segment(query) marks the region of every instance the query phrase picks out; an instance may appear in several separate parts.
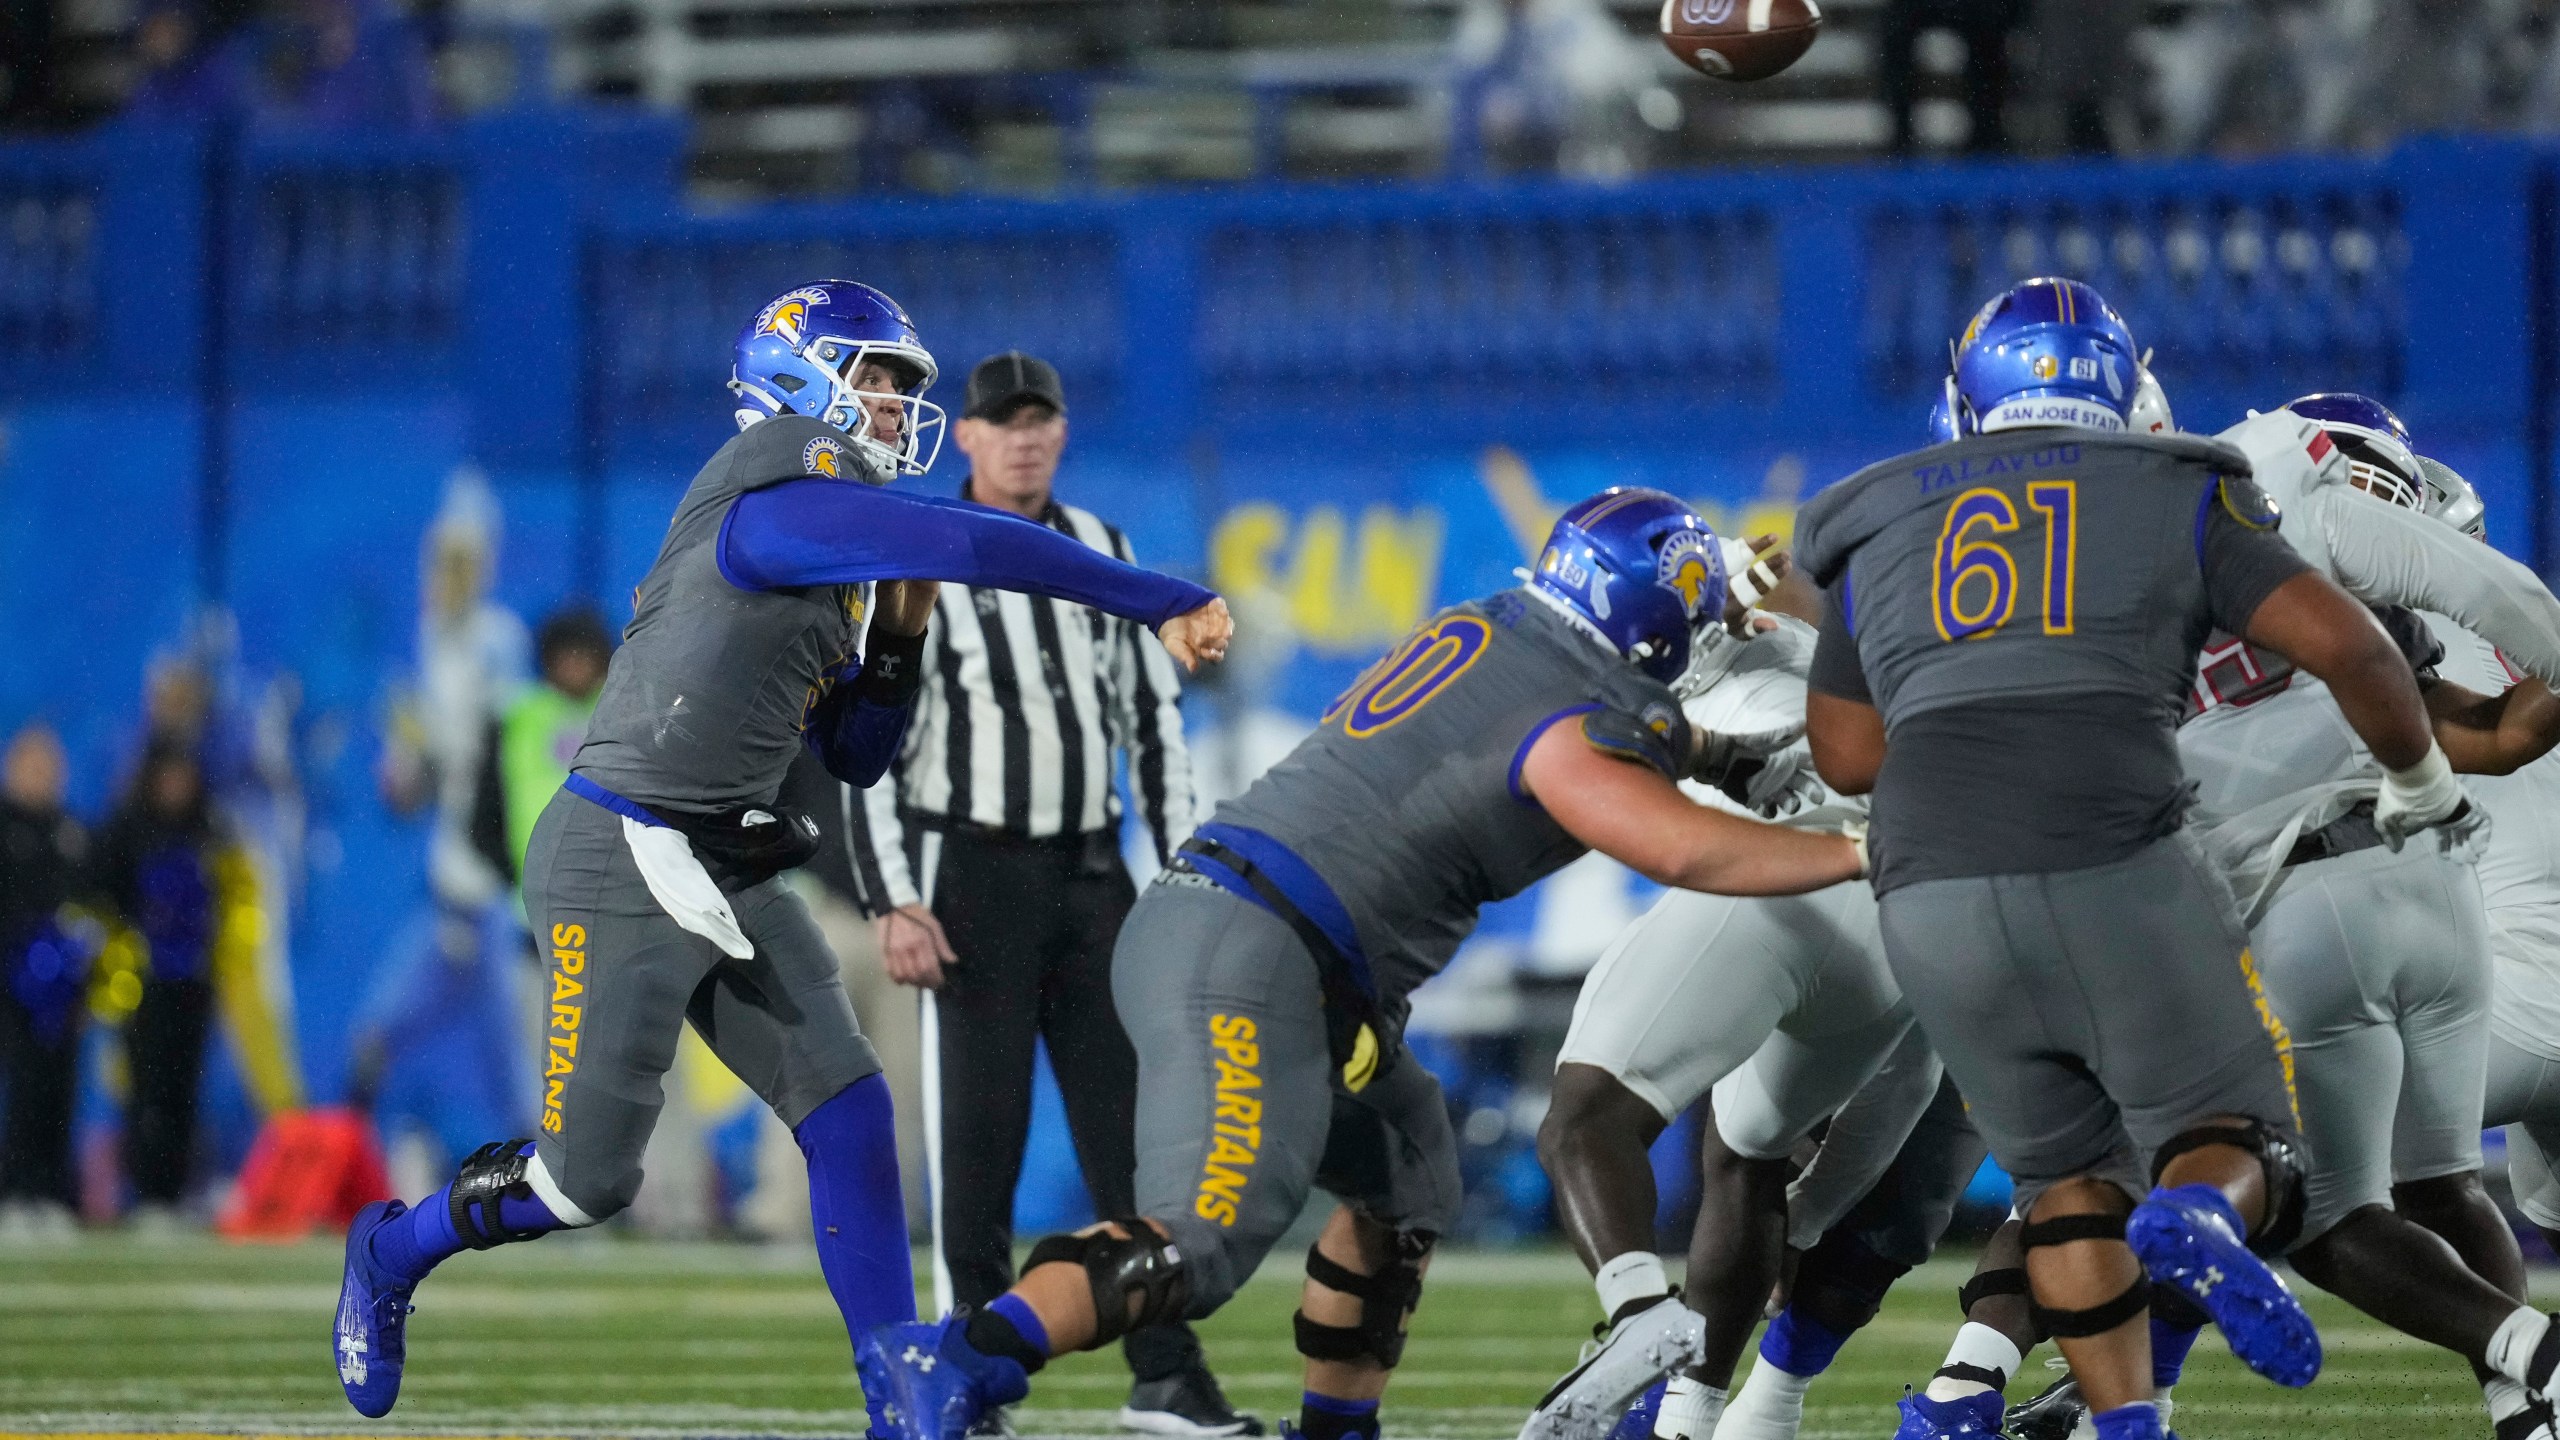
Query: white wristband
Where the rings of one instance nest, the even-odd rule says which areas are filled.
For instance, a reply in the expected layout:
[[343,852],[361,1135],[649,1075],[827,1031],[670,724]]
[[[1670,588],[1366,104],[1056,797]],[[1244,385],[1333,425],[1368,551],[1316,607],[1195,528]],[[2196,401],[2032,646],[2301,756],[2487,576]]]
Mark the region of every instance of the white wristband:
[[2439,745],[2431,742],[2428,752],[2419,762],[2405,769],[2386,771],[2385,789],[2393,795],[2400,807],[2432,815],[2459,803],[2459,784],[2448,758]]

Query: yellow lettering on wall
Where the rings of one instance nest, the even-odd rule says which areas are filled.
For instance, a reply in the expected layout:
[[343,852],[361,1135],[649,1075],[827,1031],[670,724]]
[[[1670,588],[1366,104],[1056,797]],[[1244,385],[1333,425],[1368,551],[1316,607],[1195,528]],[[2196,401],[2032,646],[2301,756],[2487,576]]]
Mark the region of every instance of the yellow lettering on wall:
[[1209,546],[1212,584],[1226,595],[1265,595],[1284,605],[1298,641],[1321,653],[1367,653],[1402,636],[1429,613],[1438,590],[1444,528],[1442,517],[1434,510],[1401,511],[1381,504],[1365,508],[1354,525],[1339,506],[1317,505],[1295,518],[1275,504],[1254,501],[1229,511],[1214,529]]

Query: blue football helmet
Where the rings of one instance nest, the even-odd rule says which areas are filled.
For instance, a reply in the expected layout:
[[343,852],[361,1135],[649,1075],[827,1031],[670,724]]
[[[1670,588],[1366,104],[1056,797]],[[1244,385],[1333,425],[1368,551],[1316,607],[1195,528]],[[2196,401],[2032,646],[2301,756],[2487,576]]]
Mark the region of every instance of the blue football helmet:
[[2470,482],[2448,465],[2431,457],[2419,456],[2418,460],[2425,493],[2424,512],[2472,538],[2485,541],[2485,503]]
[[[733,416],[742,429],[777,414],[805,414],[843,431],[883,478],[925,472],[939,451],[945,419],[943,409],[921,398],[938,377],[938,368],[905,311],[891,298],[871,286],[843,280],[823,280],[785,292],[761,308],[737,337],[729,387],[739,402]],[[894,375],[895,391],[858,390],[853,381],[863,366],[876,361]],[[895,403],[898,422],[895,436],[880,435],[873,409],[885,400]]]
[[2315,422],[2347,456],[2351,483],[2361,490],[2404,508],[2423,509],[2424,483],[2420,464],[2407,428],[2390,409],[2369,397],[2345,391],[2302,396],[2281,408]]
[[1927,420],[1927,433],[1931,445],[1945,444],[1959,438],[1949,395],[1942,394],[1932,405]]
[[1944,400],[1959,434],[1972,435],[2033,426],[2076,426],[2123,432],[2141,369],[2139,354],[2123,321],[2094,289],[2077,281],[2040,277],[2015,286],[1983,305],[1956,345]]
[[1709,629],[1721,624],[1729,591],[1722,544],[1709,525],[1683,502],[1660,490],[1615,486],[1567,508],[1558,518],[1531,574],[1531,584],[1591,625],[1644,673],[1668,685],[1687,668],[1694,648]]

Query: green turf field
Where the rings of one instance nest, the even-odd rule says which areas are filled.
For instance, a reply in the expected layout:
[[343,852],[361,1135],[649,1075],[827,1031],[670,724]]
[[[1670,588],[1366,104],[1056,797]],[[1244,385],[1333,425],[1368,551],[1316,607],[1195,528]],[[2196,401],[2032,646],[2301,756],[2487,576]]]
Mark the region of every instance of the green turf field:
[[[249,1248],[94,1239],[69,1249],[0,1250],[0,1430],[525,1434],[860,1434],[864,1424],[846,1342],[808,1251],[642,1244],[601,1236],[460,1256],[423,1288],[411,1331],[411,1373],[394,1424],[361,1421],[337,1393],[327,1340],[337,1278],[335,1247]],[[1574,1356],[1597,1307],[1572,1260],[1559,1253],[1442,1256],[1387,1411],[1391,1435],[1509,1438],[1527,1405]],[[2372,1440],[2487,1435],[2468,1372],[2448,1356],[2397,1338],[2321,1300],[2331,1368],[2308,1393],[2287,1394],[2248,1377],[2208,1338],[2180,1394],[2179,1427],[2189,1438],[2351,1436]],[[1806,1436],[1886,1440],[1901,1386],[1928,1373],[1947,1339],[1961,1264],[1942,1262],[1911,1278],[1816,1391]],[[1270,1417],[1295,1400],[1298,1366],[1288,1338],[1295,1266],[1279,1265],[1204,1328],[1212,1357],[1238,1401]],[[1021,1428],[1032,1436],[1105,1432],[1127,1383],[1114,1355],[1058,1362],[1040,1376]],[[2017,1395],[2045,1383],[2035,1360]]]

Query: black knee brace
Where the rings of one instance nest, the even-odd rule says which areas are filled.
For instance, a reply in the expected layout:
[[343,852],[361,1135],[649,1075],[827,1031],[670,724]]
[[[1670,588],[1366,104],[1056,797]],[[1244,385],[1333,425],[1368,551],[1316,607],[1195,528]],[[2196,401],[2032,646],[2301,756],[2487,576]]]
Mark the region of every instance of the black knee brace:
[[1844,1336],[1872,1321],[1889,1289],[1912,1268],[1878,1254],[1856,1235],[1837,1225],[1801,1256],[1790,1303],[1805,1315]]
[[[1129,1232],[1125,1240],[1101,1229],[1085,1235],[1053,1235],[1042,1240],[1030,1251],[1025,1270],[1053,1262],[1079,1264],[1086,1271],[1096,1312],[1096,1345],[1119,1338],[1128,1331],[1184,1317],[1189,1300],[1189,1276],[1179,1249],[1156,1233],[1146,1220],[1123,1216],[1109,1222]],[[1138,1302],[1132,1315],[1130,1302]]]
[[1405,1342],[1405,1318],[1417,1307],[1422,1286],[1422,1267],[1437,1239],[1435,1234],[1419,1231],[1397,1231],[1394,1258],[1375,1275],[1363,1275],[1337,1263],[1311,1245],[1306,1264],[1308,1277],[1320,1285],[1361,1299],[1361,1321],[1352,1327],[1316,1324],[1301,1310],[1293,1317],[1297,1349],[1306,1358],[1343,1362],[1369,1359],[1390,1370],[1399,1365]]
[[486,1250],[506,1243],[534,1238],[539,1232],[510,1230],[504,1223],[499,1202],[501,1195],[530,1198],[531,1188],[524,1178],[531,1162],[530,1139],[515,1139],[483,1145],[465,1158],[449,1188],[450,1217],[458,1238],[472,1250]]
[[[2085,1309],[2065,1310],[2046,1307],[2029,1297],[2031,1312],[2036,1324],[2052,1337],[2067,1339],[2100,1335],[2143,1313],[2149,1305],[2151,1288],[2148,1278],[2140,1278],[2114,1298]],[[2025,1223],[2019,1235],[2022,1250],[2089,1240],[2123,1240],[2126,1227],[2125,1215],[2073,1214],[2046,1221]]]
[[2206,1145],[2230,1145],[2253,1153],[2262,1165],[2267,1213],[2246,1238],[2250,1250],[2261,1255],[2280,1255],[2299,1235],[2308,1209],[2304,1175],[2297,1146],[2279,1131],[2262,1121],[2252,1120],[2244,1124],[2212,1125],[2190,1129],[2167,1141],[2154,1153],[2151,1175],[2155,1187],[2171,1161]]
[[2027,1271],[2015,1266],[1976,1273],[1965,1282],[1958,1294],[1960,1312],[1969,1317],[1971,1309],[1983,1299],[2006,1295],[2030,1295]]

